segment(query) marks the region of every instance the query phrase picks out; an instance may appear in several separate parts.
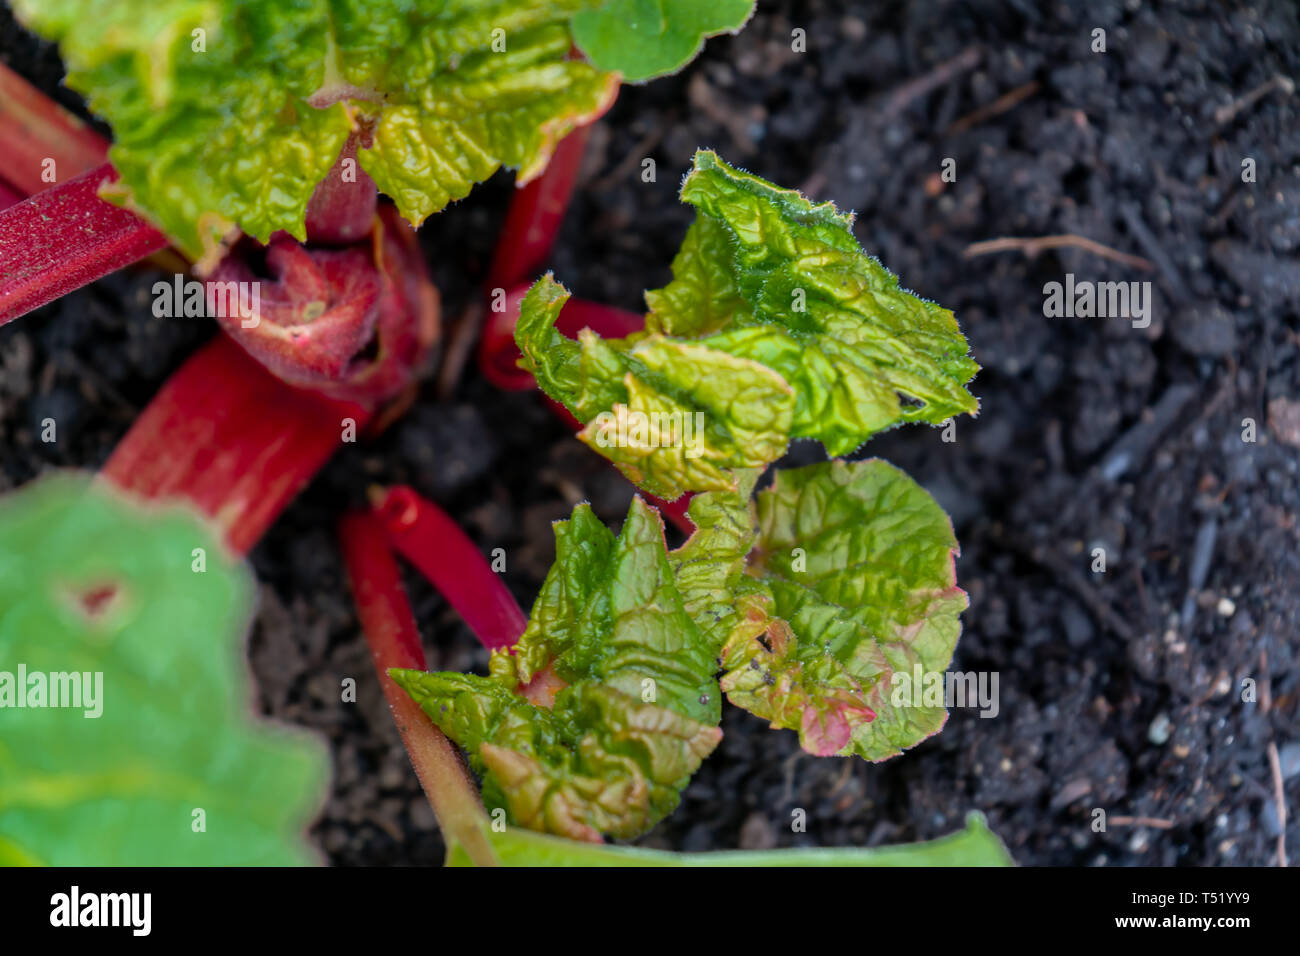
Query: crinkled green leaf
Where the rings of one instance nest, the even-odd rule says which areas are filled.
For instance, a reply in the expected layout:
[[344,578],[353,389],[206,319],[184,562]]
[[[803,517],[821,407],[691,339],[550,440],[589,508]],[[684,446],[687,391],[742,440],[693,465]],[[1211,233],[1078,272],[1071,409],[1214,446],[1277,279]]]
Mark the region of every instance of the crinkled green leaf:
[[719,654],[729,641],[756,637],[765,632],[770,623],[772,599],[769,589],[756,577],[748,573],[747,558],[758,539],[754,506],[750,499],[758,476],[757,470],[737,472],[738,486],[736,491],[702,493],[694,496],[687,512],[695,528],[689,539],[671,555],[676,583],[686,609],[700,628],[714,653]]
[[[497,654],[490,677],[395,670],[392,675],[442,730],[466,750],[483,778],[485,803],[506,808],[516,824],[589,841],[601,835],[632,836],[649,828],[677,805],[681,790],[720,737],[720,694],[715,677],[715,654],[687,612],[676,587],[657,514],[637,498],[617,539],[594,518],[588,506],[580,504],[569,521],[556,524],[557,557],[513,655]],[[565,683],[550,708],[536,705],[514,691],[547,669]]]
[[[595,845],[574,842],[510,827],[501,833],[485,828],[485,834],[501,866],[569,866],[736,867],[751,866],[774,867],[986,867],[1015,865],[1003,844],[988,828],[981,814],[968,814],[964,830],[933,840],[920,843],[867,848],[825,848],[693,853],[675,853],[620,846]],[[453,846],[448,859],[449,866],[473,865],[462,849]]]
[[753,13],[754,0],[627,0],[608,0],[601,9],[578,13],[573,20],[573,31],[576,44],[597,67],[621,73],[628,82],[640,82],[676,72],[697,56],[706,38],[720,33],[739,31]]
[[111,157],[126,187],[118,195],[146,214],[202,264],[214,262],[222,240],[235,226],[264,241],[278,229],[304,239],[304,214],[315,185],[328,173],[352,129],[373,125],[373,147],[360,150],[359,162],[416,225],[503,166],[518,168],[521,183],[542,170],[556,142],[576,124],[604,109],[616,91],[617,77],[568,56],[572,43],[568,20],[596,0],[138,0],[13,0],[22,22],[59,43],[72,85],[115,129]]
[[799,730],[803,748],[820,755],[855,753],[876,762],[891,757],[938,731],[946,720],[946,709],[920,694],[895,694],[894,675],[943,674],[950,663],[968,598],[956,585],[954,563],[957,545],[949,519],[929,494],[905,474],[884,461],[833,461],[777,473],[773,486],[757,495],[758,537],[750,568],[770,590],[772,623],[763,635],[736,632],[725,646],[723,688],[731,702],[771,721],[774,726]]
[[[547,276],[525,297],[516,334],[525,366],[545,390],[586,424],[582,437],[645,489],[670,500],[685,492],[733,488],[730,470],[765,466],[780,457],[793,437],[819,439],[831,455],[845,455],[880,431],[905,422],[940,423],[960,412],[975,413],[979,405],[964,387],[978,369],[951,312],[899,288],[897,278],[861,249],[852,232],[852,217],[726,165],[715,154],[701,150],[681,190],[682,199],[697,208],[697,217],[673,263],[674,279],[667,287],[647,293],[646,331],[618,340],[602,340],[587,329],[575,342],[553,328],[567,294]],[[668,441],[639,441],[622,422],[635,414],[702,414],[700,454],[689,459],[672,430]]]
[[637,486],[665,498],[676,498],[687,490],[734,489],[733,469],[761,467],[778,458],[786,448],[795,406],[793,389],[779,374],[758,362],[660,334],[644,334],[606,342],[587,329],[576,341],[563,336],[553,325],[569,294],[548,275],[535,284],[523,300],[516,338],[524,354],[524,362],[547,393],[567,406],[585,425],[578,437],[615,463]]
[[[198,517],[179,508],[147,508],[124,499],[102,481],[63,474],[38,481],[0,500],[0,858],[60,866],[301,864],[314,858],[301,830],[323,799],[329,774],[326,755],[319,741],[254,719],[241,643],[250,614],[251,581],[245,566],[228,556],[216,536]],[[16,707],[18,691],[31,703],[38,675],[75,673],[92,691],[102,674],[94,707]],[[203,548],[206,571],[195,572],[196,548]],[[27,687],[17,684],[19,667],[27,672]]]

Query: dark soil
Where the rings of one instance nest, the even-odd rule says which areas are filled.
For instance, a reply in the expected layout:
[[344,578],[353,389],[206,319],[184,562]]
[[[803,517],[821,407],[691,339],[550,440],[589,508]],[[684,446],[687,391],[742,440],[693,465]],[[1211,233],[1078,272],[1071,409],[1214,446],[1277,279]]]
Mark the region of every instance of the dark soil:
[[[889,764],[816,759],[800,753],[794,736],[732,709],[721,745],[689,787],[679,811],[639,842],[678,849],[888,843],[943,835],[978,808],[1022,864],[1274,864],[1279,824],[1266,746],[1281,748],[1292,856],[1300,843],[1300,529],[1300,337],[1300,110],[1283,83],[1231,113],[1224,108],[1279,75],[1300,78],[1300,24],[1294,2],[843,2],[763,2],[743,34],[714,41],[682,75],[625,92],[593,138],[589,183],[570,211],[552,266],[577,294],[637,310],[642,288],[660,286],[691,214],[674,196],[693,150],[703,145],[767,178],[856,210],[858,238],[911,288],[954,309],[984,370],[974,383],[983,414],[957,423],[955,443],[930,428],[894,431],[869,446],[920,479],[952,513],[963,548],[958,577],[972,599],[953,669],[998,672],[1001,710],[994,720],[956,709],[943,733]],[[550,522],[586,496],[605,520],[619,521],[632,491],[528,394],[500,394],[468,369],[446,401],[429,385],[410,415],[375,444],[343,450],[251,555],[263,589],[250,649],[265,712],[327,735],[337,766],[333,794],[313,834],[335,864],[438,863],[442,845],[372,676],[332,539],[334,518],[373,481],[409,481],[455,513],[483,548],[506,548],[509,584],[527,607],[551,559]],[[117,275],[0,330],[0,482],[11,487],[55,466],[97,467],[168,372],[212,329],[151,318],[147,271]],[[423,239],[452,318],[480,283],[511,187],[503,174],[424,226]],[[1044,318],[1043,285],[1068,273],[1083,281],[1151,280],[1155,297],[1148,329],[1121,320]],[[411,575],[411,595],[435,668],[481,668],[486,658],[443,600]],[[1149,272],[1077,249],[962,257],[980,239],[1074,233],[1153,263]],[[0,58],[52,91],[58,60],[0,17]],[[34,439],[45,416],[61,422],[57,446]],[[358,678],[360,705],[339,704],[339,681]],[[807,810],[807,832],[791,832],[793,809]],[[1105,29],[1107,53],[1091,52],[1093,29]],[[791,51],[793,28],[806,30],[807,52]],[[656,160],[656,182],[641,181],[642,158]],[[1242,158],[1253,158],[1258,181],[1242,182]],[[956,182],[939,178],[944,158],[956,160]],[[1096,807],[1110,815],[1105,833],[1092,829]],[[1105,572],[1093,572],[1095,548],[1105,549]],[[1019,101],[980,115],[1013,90]],[[821,454],[800,444],[793,459]]]

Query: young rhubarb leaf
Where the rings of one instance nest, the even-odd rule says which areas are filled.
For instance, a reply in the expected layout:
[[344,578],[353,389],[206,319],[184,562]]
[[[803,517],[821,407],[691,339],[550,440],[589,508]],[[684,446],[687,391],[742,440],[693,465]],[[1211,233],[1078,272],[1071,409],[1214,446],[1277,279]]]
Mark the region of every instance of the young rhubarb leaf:
[[675,499],[688,490],[734,489],[733,468],[759,468],[780,457],[787,447],[795,408],[794,390],[777,372],[756,361],[667,336],[638,334],[619,340],[605,340],[586,328],[575,342],[553,326],[569,294],[548,275],[533,286],[523,300],[516,335],[526,365],[549,396],[566,405],[585,426],[577,437],[614,462],[634,484],[665,499]]
[[852,217],[726,165],[714,153],[700,151],[680,193],[698,215],[673,263],[674,279],[666,288],[649,292],[645,330],[620,340],[603,340],[588,330],[572,341],[554,329],[567,293],[549,277],[539,280],[522,303],[516,335],[525,368],[585,425],[580,437],[618,465],[631,480],[658,496],[672,500],[687,491],[733,490],[735,469],[761,467],[780,457],[793,437],[819,439],[833,456],[851,452],[879,431],[907,422],[939,423],[961,412],[975,414],[979,405],[964,387],[977,370],[951,312],[899,288],[897,278],[861,249],[852,233]]
[[[500,866],[678,867],[989,867],[1015,865],[1003,844],[988,828],[981,814],[968,814],[964,830],[928,842],[867,848],[812,848],[692,853],[675,853],[621,846],[600,846],[572,842],[512,827],[500,832],[484,827],[485,833]],[[455,845],[449,850],[448,866],[469,866],[473,864],[463,849]]]
[[252,584],[246,567],[229,556],[210,528],[186,509],[138,506],[103,481],[59,474],[32,484],[0,500],[0,860],[64,866],[143,865],[290,865],[313,860],[302,829],[324,798],[328,775],[327,757],[318,740],[254,720],[240,641],[248,625]]
[[956,586],[954,560],[958,547],[948,518],[930,495],[907,475],[880,459],[853,463],[835,461],[777,472],[773,486],[757,495],[758,534],[749,569],[769,590],[771,619],[763,633],[754,634],[755,627],[734,630],[722,652],[725,673],[720,683],[729,700],[780,727],[798,730],[803,748],[816,755],[857,754],[874,762],[894,756],[940,730],[948,716],[942,699],[922,690],[949,666],[960,631],[959,613],[968,605],[965,593]]
[[616,71],[628,82],[637,83],[677,72],[699,54],[706,38],[725,32],[737,33],[753,14],[755,0],[712,0],[708,4],[694,0],[609,0],[600,9],[580,12],[574,16],[572,25],[575,44],[600,69]]
[[571,56],[570,18],[599,0],[407,0],[99,0],[13,0],[22,22],[58,44],[69,69],[68,81],[115,130],[110,157],[125,184],[116,196],[159,225],[206,270],[236,227],[264,242],[279,229],[305,241],[304,216],[315,187],[329,173],[351,133],[362,132],[359,164],[415,225],[503,166],[518,168],[521,184],[542,171],[559,138],[609,106],[619,78]]
[[[470,754],[472,766],[484,776],[484,800],[489,809],[504,808],[519,826],[597,842],[602,833],[629,838],[649,828],[677,805],[681,790],[720,738],[720,695],[717,684],[715,652],[688,614],[675,583],[658,515],[637,497],[617,539],[582,505],[556,527],[557,556],[514,653],[497,652],[489,677],[393,669],[392,676],[417,702],[436,725]],[[517,692],[545,670],[562,686],[548,708]]]

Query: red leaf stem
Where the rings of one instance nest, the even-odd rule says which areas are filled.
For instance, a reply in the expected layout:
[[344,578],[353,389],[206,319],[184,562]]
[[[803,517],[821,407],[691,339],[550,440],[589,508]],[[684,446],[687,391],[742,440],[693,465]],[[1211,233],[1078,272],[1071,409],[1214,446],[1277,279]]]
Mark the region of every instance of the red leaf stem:
[[458,842],[477,865],[493,865],[496,861],[482,829],[486,816],[458,751],[434,725],[415,702],[389,677],[389,668],[426,669],[426,661],[409,601],[401,583],[400,573],[389,546],[386,529],[374,515],[365,512],[346,515],[339,524],[340,541],[350,584],[378,679],[415,770],[449,843]]
[[576,129],[559,142],[543,173],[516,191],[512,198],[488,275],[487,289],[508,288],[530,279],[548,258],[577,181],[591,127],[584,125]]
[[388,532],[391,545],[412,563],[448,600],[484,646],[490,650],[512,647],[526,628],[527,618],[501,579],[471,540],[447,514],[409,487],[398,486],[375,491],[375,508]]
[[242,554],[251,548],[336,449],[351,418],[358,434],[371,416],[365,408],[294,388],[276,378],[225,336],[218,335],[182,365],[166,382],[115,449],[101,474],[122,488],[148,498],[187,498],[222,528],[231,547]]
[[103,165],[77,178],[39,193],[0,212],[0,325],[169,245],[165,236],[128,210],[110,204],[98,196],[99,185],[118,178],[111,166]]
[[38,90],[17,73],[0,63],[0,143],[4,144],[3,166],[0,175],[21,196],[32,195],[48,188],[55,183],[64,183],[106,163],[109,143],[85,123]]

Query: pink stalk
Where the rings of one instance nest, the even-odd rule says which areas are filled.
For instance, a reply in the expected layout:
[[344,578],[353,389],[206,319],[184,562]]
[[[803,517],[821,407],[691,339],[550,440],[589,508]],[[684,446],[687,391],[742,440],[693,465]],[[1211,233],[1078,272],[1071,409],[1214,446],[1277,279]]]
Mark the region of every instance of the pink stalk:
[[103,165],[62,185],[55,186],[0,212],[0,325],[168,246],[165,236],[128,210],[110,204],[98,196],[99,186],[118,177],[110,165]]
[[4,143],[3,169],[0,178],[7,180],[17,194],[24,196],[35,194],[55,184],[66,182],[107,162],[108,142],[85,123],[39,91],[18,74],[0,64],[0,142]]
[[448,515],[409,487],[398,486],[374,491],[373,496],[375,509],[387,530],[390,544],[412,563],[445,596],[482,644],[490,650],[512,647],[526,628],[527,618],[497,573],[493,571],[477,547]]
[[[478,358],[481,372],[493,384],[505,390],[522,391],[536,386],[533,376],[518,366],[520,353],[513,336],[519,317],[521,303],[531,285],[529,281],[514,286],[505,294],[502,311],[489,310],[480,341]],[[643,316],[628,311],[576,298],[570,298],[562,309],[555,328],[562,333],[574,339],[583,328],[590,328],[605,338],[621,338],[640,330],[644,324]]]
[[458,751],[389,675],[390,668],[422,669],[427,667],[415,621],[383,525],[370,513],[347,514],[340,522],[340,538],[348,576],[378,679],[414,768],[448,842],[461,845],[476,865],[494,865],[497,861],[484,834],[485,814]]
[[566,212],[580,169],[591,126],[586,125],[577,128],[560,142],[542,174],[517,190],[512,199],[489,273],[487,288],[508,288],[530,278],[546,261]]
[[247,552],[336,450],[351,419],[353,432],[362,430],[371,416],[366,408],[292,387],[274,376],[225,336],[220,334],[191,357],[171,376],[135,421],[105,465],[100,476],[126,490],[151,499],[184,498],[217,523],[234,551]]

